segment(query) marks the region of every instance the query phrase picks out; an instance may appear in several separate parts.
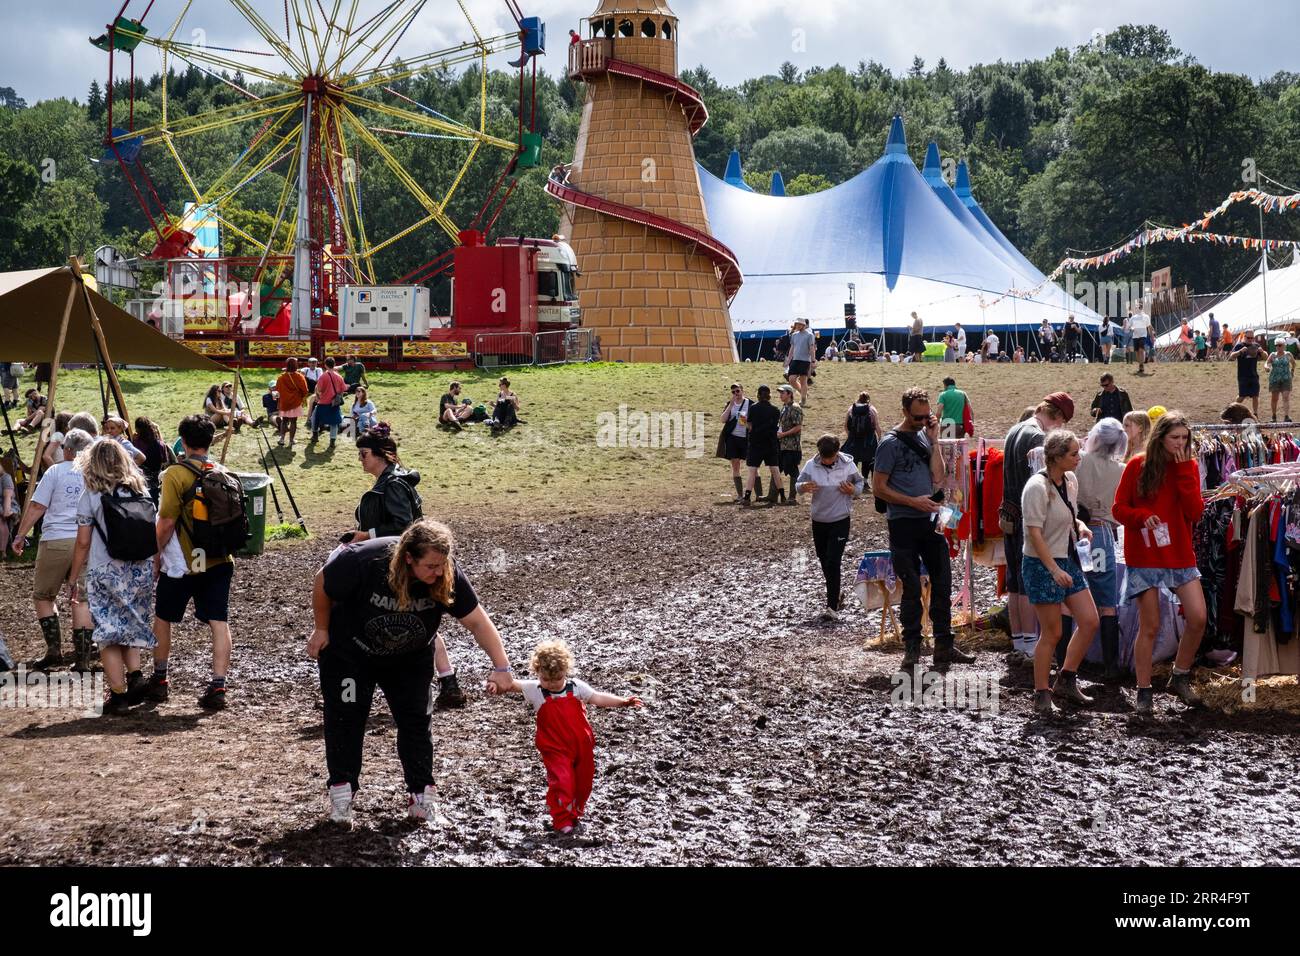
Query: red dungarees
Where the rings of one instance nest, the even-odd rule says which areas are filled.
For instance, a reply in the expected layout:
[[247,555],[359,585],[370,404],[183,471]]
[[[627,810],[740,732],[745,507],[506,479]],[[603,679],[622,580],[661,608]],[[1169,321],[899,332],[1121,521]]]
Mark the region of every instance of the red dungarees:
[[583,703],[574,693],[574,685],[571,680],[561,692],[551,692],[541,689],[546,698],[536,714],[537,726],[535,742],[546,768],[548,785],[547,804],[555,829],[575,825],[583,813],[592,789],[594,774],[594,733],[588,721]]

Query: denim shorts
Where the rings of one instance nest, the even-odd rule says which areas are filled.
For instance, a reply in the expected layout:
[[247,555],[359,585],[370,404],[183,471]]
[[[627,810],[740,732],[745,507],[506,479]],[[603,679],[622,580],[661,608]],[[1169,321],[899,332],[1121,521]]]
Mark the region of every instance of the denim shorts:
[[1070,588],[1063,588],[1054,581],[1051,574],[1041,560],[1026,553],[1022,559],[1021,580],[1022,592],[1032,605],[1060,604],[1069,596],[1088,589],[1088,585],[1077,559],[1058,559],[1056,564],[1071,575],[1072,581]]
[[1093,571],[1085,573],[1085,578],[1098,608],[1113,608],[1117,606],[1118,582],[1115,554],[1115,542],[1112,527],[1103,523],[1089,525],[1093,533],[1092,543]]
[[1147,590],[1154,588],[1164,588],[1173,591],[1186,584],[1200,579],[1201,575],[1197,567],[1179,568],[1149,568],[1127,567],[1124,587],[1125,603],[1134,599]]

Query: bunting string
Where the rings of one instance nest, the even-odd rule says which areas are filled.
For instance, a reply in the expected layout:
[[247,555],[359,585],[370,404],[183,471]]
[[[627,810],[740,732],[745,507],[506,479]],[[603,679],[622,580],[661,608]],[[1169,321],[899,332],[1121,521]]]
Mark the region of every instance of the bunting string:
[[1209,233],[1204,231],[1212,221],[1237,203],[1247,202],[1269,213],[1278,213],[1300,208],[1300,193],[1276,195],[1252,188],[1233,192],[1218,205],[1194,221],[1179,227],[1157,227],[1143,230],[1121,245],[1098,255],[1077,258],[1067,257],[1038,285],[1030,289],[1011,288],[988,303],[981,301],[981,305],[992,306],[1008,297],[1033,298],[1049,283],[1053,282],[1065,272],[1104,267],[1125,258],[1140,249],[1163,242],[1206,242],[1217,245],[1269,252],[1300,248],[1300,242],[1295,241]]

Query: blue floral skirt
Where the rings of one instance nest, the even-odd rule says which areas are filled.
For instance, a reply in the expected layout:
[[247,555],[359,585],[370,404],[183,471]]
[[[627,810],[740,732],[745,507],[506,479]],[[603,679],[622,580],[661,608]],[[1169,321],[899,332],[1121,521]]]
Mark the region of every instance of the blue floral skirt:
[[152,560],[136,562],[112,561],[86,573],[88,603],[95,626],[93,640],[101,647],[112,645],[152,650],[156,642],[152,628],[154,613],[154,582]]

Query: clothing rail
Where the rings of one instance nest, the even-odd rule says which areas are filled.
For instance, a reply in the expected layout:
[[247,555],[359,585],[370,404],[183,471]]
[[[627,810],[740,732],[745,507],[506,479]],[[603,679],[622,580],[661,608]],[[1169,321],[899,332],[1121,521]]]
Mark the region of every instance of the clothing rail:
[[1208,430],[1237,432],[1250,430],[1271,429],[1300,431],[1300,423],[1292,422],[1280,423],[1266,422],[1252,422],[1235,425],[1224,422],[1212,424],[1193,424],[1189,426],[1193,430]]

